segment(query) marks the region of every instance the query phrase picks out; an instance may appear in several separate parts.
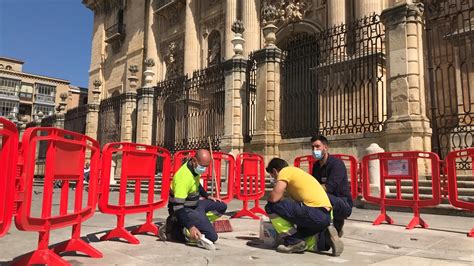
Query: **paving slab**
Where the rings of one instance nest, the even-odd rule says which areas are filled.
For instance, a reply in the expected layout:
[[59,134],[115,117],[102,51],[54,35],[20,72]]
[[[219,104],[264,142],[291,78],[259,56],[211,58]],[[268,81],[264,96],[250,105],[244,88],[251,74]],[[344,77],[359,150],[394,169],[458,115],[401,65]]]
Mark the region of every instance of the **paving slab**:
[[[307,251],[303,254],[279,254],[271,247],[263,245],[253,246],[247,245],[248,241],[257,239],[259,235],[259,221],[250,219],[230,219],[234,232],[220,233],[216,251],[210,251],[177,243],[160,241],[156,236],[146,235],[138,235],[141,244],[135,245],[119,241],[99,241],[100,237],[116,225],[116,217],[98,212],[82,225],[82,235],[94,247],[103,252],[103,258],[95,259],[73,253],[63,254],[63,258],[74,265],[275,265],[424,265],[474,265],[474,238],[469,238],[465,235],[474,225],[473,217],[462,217],[426,214],[421,215],[431,227],[427,229],[418,228],[411,230],[404,229],[413,215],[405,212],[390,212],[395,221],[394,225],[383,224],[375,227],[371,223],[378,216],[378,210],[354,209],[351,218],[346,222],[343,240],[346,249],[339,258]],[[9,233],[0,240],[0,265],[10,265],[13,259],[36,249],[38,233],[18,231],[13,225]],[[56,244],[70,238],[70,227],[52,231],[50,244]],[[145,215],[131,215],[126,217],[126,226],[133,227],[145,222]],[[162,209],[155,212],[155,221],[159,226],[166,217],[167,211]],[[238,211],[243,204],[235,199],[228,205],[230,213]],[[36,214],[41,205],[41,193],[34,195],[33,207]],[[117,193],[113,192],[111,198],[116,199]]]

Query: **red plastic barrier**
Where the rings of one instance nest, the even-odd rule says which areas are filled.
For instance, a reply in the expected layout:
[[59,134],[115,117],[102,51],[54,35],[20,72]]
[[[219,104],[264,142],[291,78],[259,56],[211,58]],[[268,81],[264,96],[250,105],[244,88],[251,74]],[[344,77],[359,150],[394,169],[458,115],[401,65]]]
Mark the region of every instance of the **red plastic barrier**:
[[[372,225],[378,225],[384,221],[393,224],[393,219],[386,214],[386,206],[408,207],[413,208],[414,216],[406,228],[411,229],[418,225],[424,228],[428,228],[428,224],[421,218],[419,209],[423,207],[434,206],[440,204],[440,173],[439,168],[440,162],[439,158],[435,153],[429,152],[408,151],[404,152],[391,152],[372,154],[364,156],[362,160],[362,169],[363,195],[366,201],[379,205],[381,212]],[[421,200],[419,196],[418,175],[418,159],[429,160],[431,165],[432,183],[432,199]],[[379,160],[380,166],[380,193],[379,197],[372,196],[370,192],[369,167],[369,162],[375,160]],[[402,199],[401,194],[401,184],[402,180],[411,180],[413,189],[413,195],[412,199]],[[395,180],[396,184],[397,194],[395,199],[387,198],[385,188],[387,180]]]
[[[237,156],[236,163],[236,189],[235,194],[237,199],[243,200],[243,209],[231,217],[234,218],[240,218],[238,217],[248,216],[254,219],[260,219],[255,213],[259,213],[267,216],[266,212],[259,206],[259,199],[263,197],[265,193],[265,179],[264,160],[262,156],[252,153],[242,153]],[[252,200],[255,200],[255,205],[252,209],[248,210],[248,201]]]
[[[131,234],[147,233],[148,232],[158,236],[158,228],[153,222],[153,212],[158,209],[166,205],[169,197],[171,156],[169,151],[161,147],[145,145],[133,143],[110,143],[103,146],[102,161],[101,184],[102,193],[99,203],[99,208],[102,213],[117,215],[117,227],[101,237],[101,240],[107,240],[115,238],[121,238],[126,240],[132,244],[140,244],[139,240]],[[112,157],[114,153],[122,153],[121,164],[120,188],[119,193],[118,205],[110,204],[109,192]],[[146,213],[146,222],[131,233],[124,228],[126,214]],[[157,160],[162,160],[163,164],[162,172],[161,195],[160,199],[154,200],[155,190],[155,176]],[[126,204],[127,184],[128,180],[135,181],[134,192],[134,203],[130,205]],[[148,181],[147,195],[148,193],[147,201],[143,203],[140,202],[141,187],[142,181]]]
[[14,184],[15,184],[16,168],[18,152],[18,132],[15,125],[6,119],[0,117],[0,207],[1,205],[0,214],[0,237],[6,234],[9,229],[13,215],[13,207],[15,195]]
[[[359,194],[361,189],[359,180],[358,175],[358,162],[356,158],[352,155],[340,154],[330,154],[336,157],[342,160],[342,161],[349,162],[349,171],[348,171],[351,188],[352,199],[356,199]],[[303,156],[295,158],[294,162],[294,166],[299,167],[303,164],[307,164],[308,168],[307,172],[312,175],[313,165],[318,161],[311,155],[307,156]]]
[[[448,179],[449,200],[451,204],[455,207],[464,209],[474,211],[474,203],[466,201],[460,200],[458,196],[458,187],[457,176],[458,178],[456,163],[456,159],[463,159],[463,164],[468,165],[470,159],[470,169],[472,170],[471,177],[474,176],[474,148],[462,149],[464,150],[453,151],[448,154],[446,160],[446,164]],[[468,234],[469,237],[474,237],[474,227]]]
[[[93,139],[84,135],[56,128],[44,128],[39,127],[27,129],[22,138],[22,145],[24,168],[22,172],[19,195],[19,207],[15,222],[18,229],[25,231],[35,231],[39,233],[39,240],[38,249],[19,258],[14,264],[21,265],[31,264],[70,265],[57,254],[63,252],[74,251],[84,253],[95,258],[103,257],[101,253],[80,238],[81,224],[95,213],[97,201],[97,188],[99,165],[99,144]],[[41,213],[39,217],[31,214],[33,183],[37,147],[40,141],[47,142],[43,191]],[[72,225],[72,234],[71,239],[55,247],[51,251],[48,247],[51,230],[60,228]],[[90,176],[87,202],[83,205],[83,168],[86,156],[86,151],[90,151]],[[63,183],[59,197],[60,201],[58,214],[52,214],[53,200],[53,183],[53,182],[60,179]],[[68,209],[69,197],[69,188],[70,182],[76,182],[76,189],[74,195],[73,210]]]
[[[214,165],[214,169],[216,178],[216,182],[215,186],[216,192],[220,199],[227,203],[233,199],[234,180],[235,170],[235,160],[233,155],[226,153],[215,151],[213,153]],[[173,173],[176,173],[182,165],[185,162],[194,156],[197,150],[183,150],[175,153],[173,161]],[[207,167],[206,171],[201,175],[201,179],[203,188],[207,191],[210,186],[211,186],[212,178],[210,167]],[[227,181],[226,193],[222,195],[221,187],[224,180],[228,180]],[[226,174],[228,178],[223,178],[222,174],[222,170],[223,166],[227,168]]]

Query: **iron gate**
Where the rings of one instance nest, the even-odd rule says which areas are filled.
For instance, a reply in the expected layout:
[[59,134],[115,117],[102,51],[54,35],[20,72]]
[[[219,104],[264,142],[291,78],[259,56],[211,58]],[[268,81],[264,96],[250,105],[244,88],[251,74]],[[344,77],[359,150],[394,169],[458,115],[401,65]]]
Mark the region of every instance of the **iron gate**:
[[192,77],[183,76],[172,79],[159,82],[155,89],[155,112],[153,124],[153,144],[164,147],[173,152],[178,150],[189,149],[209,148],[208,139],[209,136],[214,150],[220,150],[220,142],[224,132],[225,85],[225,78],[222,65],[219,64],[200,70],[194,72]]
[[73,131],[81,134],[85,134],[86,132],[86,123],[87,117],[88,105],[82,105],[71,109],[67,111],[65,115],[64,128],[67,130]]
[[[433,151],[437,152],[443,159],[449,151],[474,146],[474,49],[473,41],[474,35],[474,0],[441,0],[439,1],[426,1],[425,6],[426,33],[425,46],[427,50],[428,64],[428,78],[429,96],[427,100],[431,108],[429,114],[433,130],[432,145]],[[466,169],[470,166],[465,162],[458,162],[458,168]]]
[[244,96],[242,100],[243,106],[243,117],[242,132],[244,143],[249,143],[255,133],[256,127],[256,77],[257,63],[254,57],[254,53],[250,53],[247,61],[246,74],[245,88],[245,92]]
[[290,138],[307,137],[320,132],[325,135],[338,135],[381,131],[383,124],[387,118],[385,76],[385,54],[384,39],[385,31],[378,15],[372,15],[348,24],[334,27],[312,35],[305,34],[296,36],[288,42],[288,46],[285,51],[285,57],[282,63],[281,80],[282,84],[281,93],[281,133],[283,138]]
[[103,100],[100,102],[98,130],[97,134],[99,143],[101,144],[101,147],[108,143],[113,142],[120,142],[121,126],[121,111],[122,99],[124,98],[124,94],[114,96]]

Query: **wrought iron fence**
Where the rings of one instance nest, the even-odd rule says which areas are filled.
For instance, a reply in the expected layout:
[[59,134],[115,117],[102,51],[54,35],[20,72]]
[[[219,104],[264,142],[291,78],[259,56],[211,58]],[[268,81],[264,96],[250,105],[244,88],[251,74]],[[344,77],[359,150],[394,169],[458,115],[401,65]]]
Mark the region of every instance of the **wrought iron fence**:
[[325,135],[335,135],[382,131],[382,125],[387,118],[385,82],[385,51],[383,42],[385,31],[378,15],[373,15],[351,23],[331,28],[313,35],[299,35],[290,40],[285,55],[282,65],[281,118],[281,132],[283,138],[307,137],[319,132]]
[[103,146],[107,143],[120,141],[121,127],[121,106],[124,95],[123,94],[115,96],[102,100],[100,103],[99,119],[98,130],[97,134],[99,143]]
[[[425,2],[426,38],[425,45],[428,57],[428,85],[429,89],[428,100],[431,111],[429,115],[433,131],[432,143],[434,151],[444,158],[449,151],[463,148],[474,147],[474,46],[473,42],[474,30],[474,1],[470,0],[430,1]],[[470,169],[470,162],[460,161],[457,166],[461,169]]]
[[243,106],[243,117],[242,132],[244,140],[244,143],[249,143],[255,133],[256,127],[256,76],[257,64],[255,59],[253,53],[250,52],[248,62],[247,60],[245,93],[242,100]]
[[82,105],[68,110],[65,115],[64,128],[67,130],[73,131],[78,133],[85,134],[86,132],[86,123],[87,117],[88,105]]
[[153,136],[154,144],[165,147],[171,151],[187,149],[192,149],[205,148],[209,147],[208,140],[210,136],[213,149],[219,150],[221,138],[224,132],[224,120],[225,92],[224,75],[222,65],[219,64],[205,69],[194,72],[192,77],[183,76],[160,82],[155,89],[155,108]]

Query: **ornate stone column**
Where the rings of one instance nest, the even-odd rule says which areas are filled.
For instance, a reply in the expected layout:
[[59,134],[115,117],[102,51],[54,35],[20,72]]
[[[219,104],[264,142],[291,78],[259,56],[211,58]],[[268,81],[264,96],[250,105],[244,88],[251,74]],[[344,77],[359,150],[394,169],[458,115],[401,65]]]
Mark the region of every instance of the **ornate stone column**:
[[200,57],[201,51],[198,38],[198,34],[196,28],[198,21],[195,17],[197,1],[195,0],[186,0],[185,13],[185,23],[184,58],[184,74],[192,73],[199,68]]
[[245,28],[246,28],[243,36],[246,41],[246,46],[243,53],[245,57],[248,57],[248,54],[260,48],[260,44],[261,38],[260,40],[261,33],[260,24],[258,18],[258,14],[260,7],[260,0],[247,0],[242,2],[242,21]]
[[384,0],[357,0],[359,1],[355,1],[355,19],[359,19],[364,17],[365,16],[369,16],[373,14],[373,13],[377,14],[381,13],[384,7]]
[[242,21],[235,21],[232,26],[232,30],[234,33],[234,37],[232,40],[234,54],[233,58],[224,62],[225,80],[225,105],[226,107],[224,113],[224,135],[222,139],[221,147],[224,152],[228,152],[236,155],[239,153],[243,152],[243,148],[242,119],[242,100],[241,95],[243,95],[245,91],[245,85],[247,61],[243,58],[242,54],[244,50],[243,45],[246,41],[242,38],[242,34],[244,31],[244,27]]
[[137,110],[137,125],[136,130],[137,134],[137,138],[136,142],[144,144],[152,144],[153,119],[154,109],[154,89],[152,85],[153,77],[155,74],[153,70],[152,70],[155,64],[152,58],[145,60],[145,65],[148,69],[144,71],[145,81],[145,86],[137,90],[138,97]]
[[138,78],[137,79],[136,74],[139,70],[137,65],[130,65],[129,69],[130,75],[128,78],[129,82],[129,87],[123,95],[121,109],[121,132],[120,140],[126,142],[130,142],[134,141],[134,131],[136,123],[136,106],[137,94],[136,90]]
[[426,113],[425,91],[423,57],[423,5],[419,3],[409,4],[404,3],[384,10],[381,17],[386,29],[387,65],[387,77],[388,117],[385,127],[388,151],[422,150],[431,151],[431,136],[432,132]]
[[327,0],[328,16],[328,28],[330,28],[334,26],[338,26],[346,23],[346,5],[345,0],[329,0],[328,2]]
[[100,87],[102,83],[100,80],[96,80],[93,82],[94,88],[92,91],[92,100],[88,105],[88,109],[86,121],[86,135],[91,137],[92,138],[97,139],[98,137],[98,133],[99,113],[100,100],[101,89]]
[[233,37],[232,29],[232,25],[233,23],[237,18],[237,0],[226,0],[225,7],[226,8],[225,13],[225,32],[224,36],[225,40],[224,49],[224,59],[227,60],[232,58],[234,54],[233,51],[233,47],[231,41]]
[[264,26],[263,30],[265,41],[265,47],[254,54],[257,65],[256,79],[257,81],[256,95],[257,101],[256,122],[256,132],[252,139],[252,146],[254,151],[263,155],[267,163],[272,157],[279,156],[279,144],[281,140],[280,127],[280,66],[282,58],[282,51],[274,44],[276,37],[275,33],[277,28],[274,24],[278,16],[278,12],[274,6],[266,6],[263,11]]

